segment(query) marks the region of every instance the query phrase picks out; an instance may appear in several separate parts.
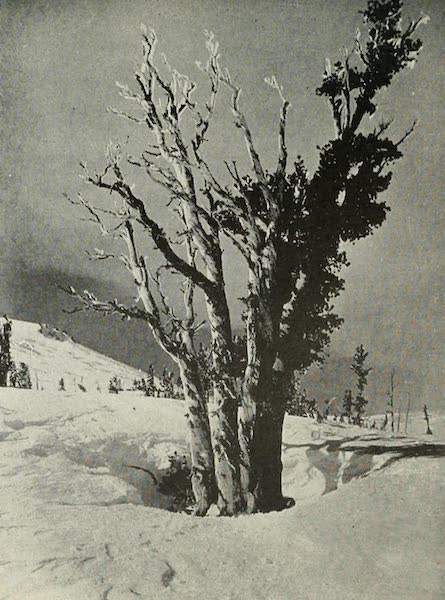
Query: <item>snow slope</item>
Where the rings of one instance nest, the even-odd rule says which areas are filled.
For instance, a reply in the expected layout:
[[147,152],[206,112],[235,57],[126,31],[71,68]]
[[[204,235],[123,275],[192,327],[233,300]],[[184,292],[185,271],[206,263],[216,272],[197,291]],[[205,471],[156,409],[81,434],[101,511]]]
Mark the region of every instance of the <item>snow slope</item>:
[[78,384],[82,385],[89,391],[95,391],[99,388],[103,391],[108,390],[108,382],[114,375],[121,379],[124,387],[130,387],[135,378],[139,379],[145,376],[143,372],[123,364],[83,346],[68,338],[63,341],[44,336],[40,331],[40,325],[35,323],[12,320],[11,356],[16,363],[23,362],[29,365],[33,387],[41,389],[56,390],[62,377],[67,391],[78,391]]
[[137,393],[103,394],[0,389],[0,598],[14,600],[108,600],[176,598],[182,600],[378,600],[393,599],[432,600],[444,597],[444,514],[445,471],[444,444],[429,436],[416,439],[396,438],[334,423],[320,425],[308,419],[290,417],[286,419],[283,451],[285,491],[297,499],[296,507],[280,513],[229,518],[209,517],[202,519],[166,511],[171,499],[160,494],[151,476],[134,466],[148,467],[156,477],[166,468],[168,453],[186,451],[187,437],[182,402],[147,398]]

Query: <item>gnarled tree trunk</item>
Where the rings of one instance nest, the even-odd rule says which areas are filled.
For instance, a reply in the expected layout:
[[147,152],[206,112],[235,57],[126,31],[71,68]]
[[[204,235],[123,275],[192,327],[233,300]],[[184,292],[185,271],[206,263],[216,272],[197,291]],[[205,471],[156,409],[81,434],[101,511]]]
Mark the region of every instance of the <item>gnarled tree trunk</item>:
[[218,506],[221,515],[234,515],[244,511],[245,505],[242,494],[240,476],[240,450],[237,429],[238,398],[236,392],[235,381],[231,373],[233,360],[230,322],[226,299],[222,288],[220,299],[214,298],[207,298],[207,304],[208,316],[211,329],[213,369],[212,376],[213,383],[212,416],[210,420],[215,464],[215,472],[218,490]]
[[263,404],[263,411],[258,422],[256,438],[257,454],[257,461],[261,468],[260,473],[261,487],[260,510],[264,512],[275,510],[281,510],[292,505],[293,501],[283,496],[282,489],[282,447],[283,429],[289,385],[287,372],[274,371],[272,377],[272,384],[269,389],[269,396]]
[[179,365],[181,378],[187,409],[186,415],[190,433],[190,445],[192,470],[191,475],[192,488],[195,499],[194,515],[203,516],[208,512],[211,505],[216,502],[217,494],[211,438],[208,412],[202,388],[197,365],[195,361],[180,360]]
[[280,312],[272,305],[270,285],[264,285],[264,281],[251,270],[250,277],[250,296],[248,300],[247,323],[246,329],[247,337],[247,364],[243,384],[243,397],[240,412],[240,426],[239,431],[240,443],[243,455],[242,466],[242,479],[244,492],[247,498],[249,511],[267,511],[281,508],[283,504],[281,488],[281,451],[282,429],[286,402],[282,390],[282,374],[275,371],[274,366],[276,362]]
[[270,400],[272,381],[272,370],[274,359],[270,334],[270,327],[260,317],[260,299],[256,296],[250,299],[246,326],[247,364],[243,382],[243,391],[240,412],[239,437],[242,454],[241,470],[243,491],[246,498],[248,511],[253,512],[261,509],[262,499],[262,460],[263,456],[259,434],[267,405]]
[[248,510],[265,512],[284,508],[288,504],[282,493],[281,479],[282,471],[282,437],[287,397],[286,388],[287,374],[275,371],[265,360],[261,368],[256,374],[252,368],[252,375],[247,369],[240,420],[240,442],[243,453],[243,485],[247,485]]

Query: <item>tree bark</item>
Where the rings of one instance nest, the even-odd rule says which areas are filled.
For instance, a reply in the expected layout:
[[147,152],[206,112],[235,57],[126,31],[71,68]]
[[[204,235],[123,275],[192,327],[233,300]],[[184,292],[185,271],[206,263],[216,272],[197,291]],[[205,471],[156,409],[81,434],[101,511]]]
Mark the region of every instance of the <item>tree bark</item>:
[[283,429],[291,376],[291,372],[274,371],[272,381],[271,396],[262,417],[259,422],[258,433],[258,461],[261,466],[261,478],[262,484],[260,510],[264,512],[283,509],[293,505],[294,501],[283,496],[282,487],[282,449]]
[[[286,389],[287,375],[273,370],[269,371],[267,385],[260,384],[266,377],[259,377],[260,385],[251,387],[251,392],[248,397],[246,390],[243,402],[240,436],[243,450],[248,452],[249,470],[247,474],[249,510],[264,512],[275,510],[280,510],[289,505],[289,499],[283,498],[282,487],[282,438],[287,396]],[[246,429],[250,436],[246,438]]]
[[189,167],[176,160],[174,164],[176,175],[187,194],[187,201],[182,201],[183,218],[195,246],[199,252],[206,267],[208,280],[213,284],[211,290],[205,289],[207,310],[212,339],[213,385],[213,418],[211,422],[211,429],[216,479],[218,491],[218,507],[221,515],[236,515],[244,510],[240,479],[240,451],[237,430],[237,418],[238,402],[232,370],[233,361],[232,350],[232,334],[229,311],[226,297],[222,257],[218,228],[216,222],[212,225],[210,234],[203,228],[197,207],[195,184],[193,174]]
[[277,353],[280,311],[271,302],[271,280],[266,281],[251,271],[250,276],[250,296],[248,300],[247,325],[247,364],[243,384],[243,397],[240,412],[240,422],[239,435],[242,452],[242,481],[249,511],[267,511],[281,508],[284,504],[281,488],[281,476],[282,468],[281,459],[282,431],[286,402],[282,385],[282,373],[274,370]]
[[221,288],[221,294],[219,300],[214,296],[207,299],[207,307],[212,339],[213,378],[213,390],[211,428],[215,467],[215,472],[218,490],[218,507],[221,515],[236,515],[245,510],[245,504],[242,495],[240,476],[240,449],[237,430],[238,399],[232,369],[233,363],[231,329],[227,304],[223,288]]
[[216,502],[217,497],[213,455],[209,420],[207,407],[203,393],[197,366],[193,361],[189,362],[182,360],[179,365],[182,384],[187,407],[187,420],[190,432],[190,444],[192,471],[191,483],[195,499],[194,515],[203,517],[208,511],[211,505]]
[[270,323],[265,322],[261,317],[260,299],[257,294],[250,298],[246,326],[247,364],[244,376],[242,401],[240,411],[239,437],[242,454],[241,469],[241,479],[248,512],[254,512],[260,509],[262,490],[261,475],[262,469],[261,460],[262,456],[260,440],[263,436],[259,434],[265,417],[265,411],[270,400],[272,383],[272,369],[275,358],[273,354]]

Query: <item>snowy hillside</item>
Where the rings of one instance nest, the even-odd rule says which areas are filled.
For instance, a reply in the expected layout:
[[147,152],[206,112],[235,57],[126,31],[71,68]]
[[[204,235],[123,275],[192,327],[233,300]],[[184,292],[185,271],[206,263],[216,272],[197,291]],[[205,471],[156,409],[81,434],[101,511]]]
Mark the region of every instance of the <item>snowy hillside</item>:
[[83,385],[87,391],[106,391],[111,377],[116,376],[122,380],[124,388],[130,387],[134,379],[144,377],[144,373],[98,353],[75,342],[67,337],[62,341],[41,333],[39,324],[16,320],[12,320],[12,329],[11,350],[12,358],[16,363],[23,362],[29,365],[33,389],[56,390],[60,379],[64,379],[66,391],[78,391],[78,384]]
[[[159,493],[153,477],[158,478],[168,466],[167,456],[174,451],[187,452],[187,437],[183,402],[150,398],[131,391],[120,395],[4,389],[0,389],[0,597],[10,600],[108,600],[176,598],[180,600],[410,600],[432,600],[443,596],[445,445],[428,435],[418,439],[396,438],[336,423],[319,424],[309,419],[293,417],[286,418],[283,450],[285,492],[297,499],[296,507],[280,513],[229,518],[206,517],[202,519],[166,511],[172,499]],[[136,467],[149,468],[151,476]],[[433,430],[441,424],[433,420]]]
[[[286,417],[283,442],[283,493],[296,499],[296,506],[280,513],[245,516],[234,519],[211,516],[202,519],[171,512],[174,498],[158,486],[173,453],[186,454],[188,434],[184,416],[185,404],[179,401],[146,397],[140,392],[106,393],[109,379],[116,374],[127,386],[142,373],[66,339],[61,341],[40,333],[38,324],[13,321],[12,355],[15,361],[29,364],[34,384],[32,391],[0,387],[0,598],[11,600],[108,600],[176,598],[180,600],[358,600],[432,600],[443,596],[444,540],[443,500],[445,489],[445,418],[432,418],[433,436],[424,435],[425,425],[420,415],[413,415],[409,425],[411,437],[395,436],[376,430],[361,429],[338,422],[317,423],[310,418]],[[63,376],[68,391],[59,392],[56,385]],[[82,383],[87,391],[82,393],[77,384]]]

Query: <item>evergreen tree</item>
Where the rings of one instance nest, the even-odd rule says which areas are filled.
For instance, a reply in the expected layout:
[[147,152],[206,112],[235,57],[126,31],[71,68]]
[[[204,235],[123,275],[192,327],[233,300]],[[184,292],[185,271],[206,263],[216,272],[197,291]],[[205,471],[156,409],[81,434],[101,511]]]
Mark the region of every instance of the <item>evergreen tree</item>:
[[146,379],[145,394],[148,396],[154,396],[155,394],[155,382],[154,369],[153,364],[150,363],[147,370]]
[[182,385],[181,377],[179,376],[178,375],[176,382],[176,396],[177,398],[182,400],[184,399],[184,395]]
[[308,394],[306,389],[301,389],[301,378],[298,372],[295,372],[291,382],[291,389],[288,395],[287,411],[289,415],[300,416],[308,416]]
[[357,394],[353,402],[353,408],[355,411],[354,423],[361,426],[363,422],[363,415],[368,401],[364,396],[364,391],[366,387],[369,374],[372,370],[372,368],[366,368],[365,363],[369,353],[365,351],[363,344],[360,344],[356,349],[351,367],[357,378]]
[[19,387],[18,382],[18,372],[17,367],[14,361],[11,360],[11,362],[9,370],[9,385],[12,387]]
[[25,363],[21,362],[20,361],[17,375],[18,387],[25,389],[31,389],[32,387],[31,378],[29,368]]
[[0,331],[0,387],[6,387],[8,380],[8,374],[13,364],[11,357],[10,350],[10,335],[5,335]]
[[110,393],[114,393],[117,394],[121,391],[123,391],[121,380],[116,376],[114,376],[110,379],[108,388]]
[[318,413],[317,406],[317,402],[315,398],[312,398],[312,399],[308,401],[308,415],[312,418],[316,417]]
[[349,389],[345,391],[343,402],[343,414],[347,419],[349,423],[352,421],[353,401],[352,390]]
[[[390,384],[387,395],[388,397],[388,402],[389,410],[391,417],[391,430],[394,434],[394,399],[395,381],[395,377],[396,371],[392,368],[390,376]],[[399,412],[399,418],[400,416],[400,410]]]
[[160,493],[174,497],[174,503],[172,510],[175,512],[190,510],[194,502],[191,480],[191,470],[186,457],[175,452],[169,456],[169,467],[158,484],[158,488]]

